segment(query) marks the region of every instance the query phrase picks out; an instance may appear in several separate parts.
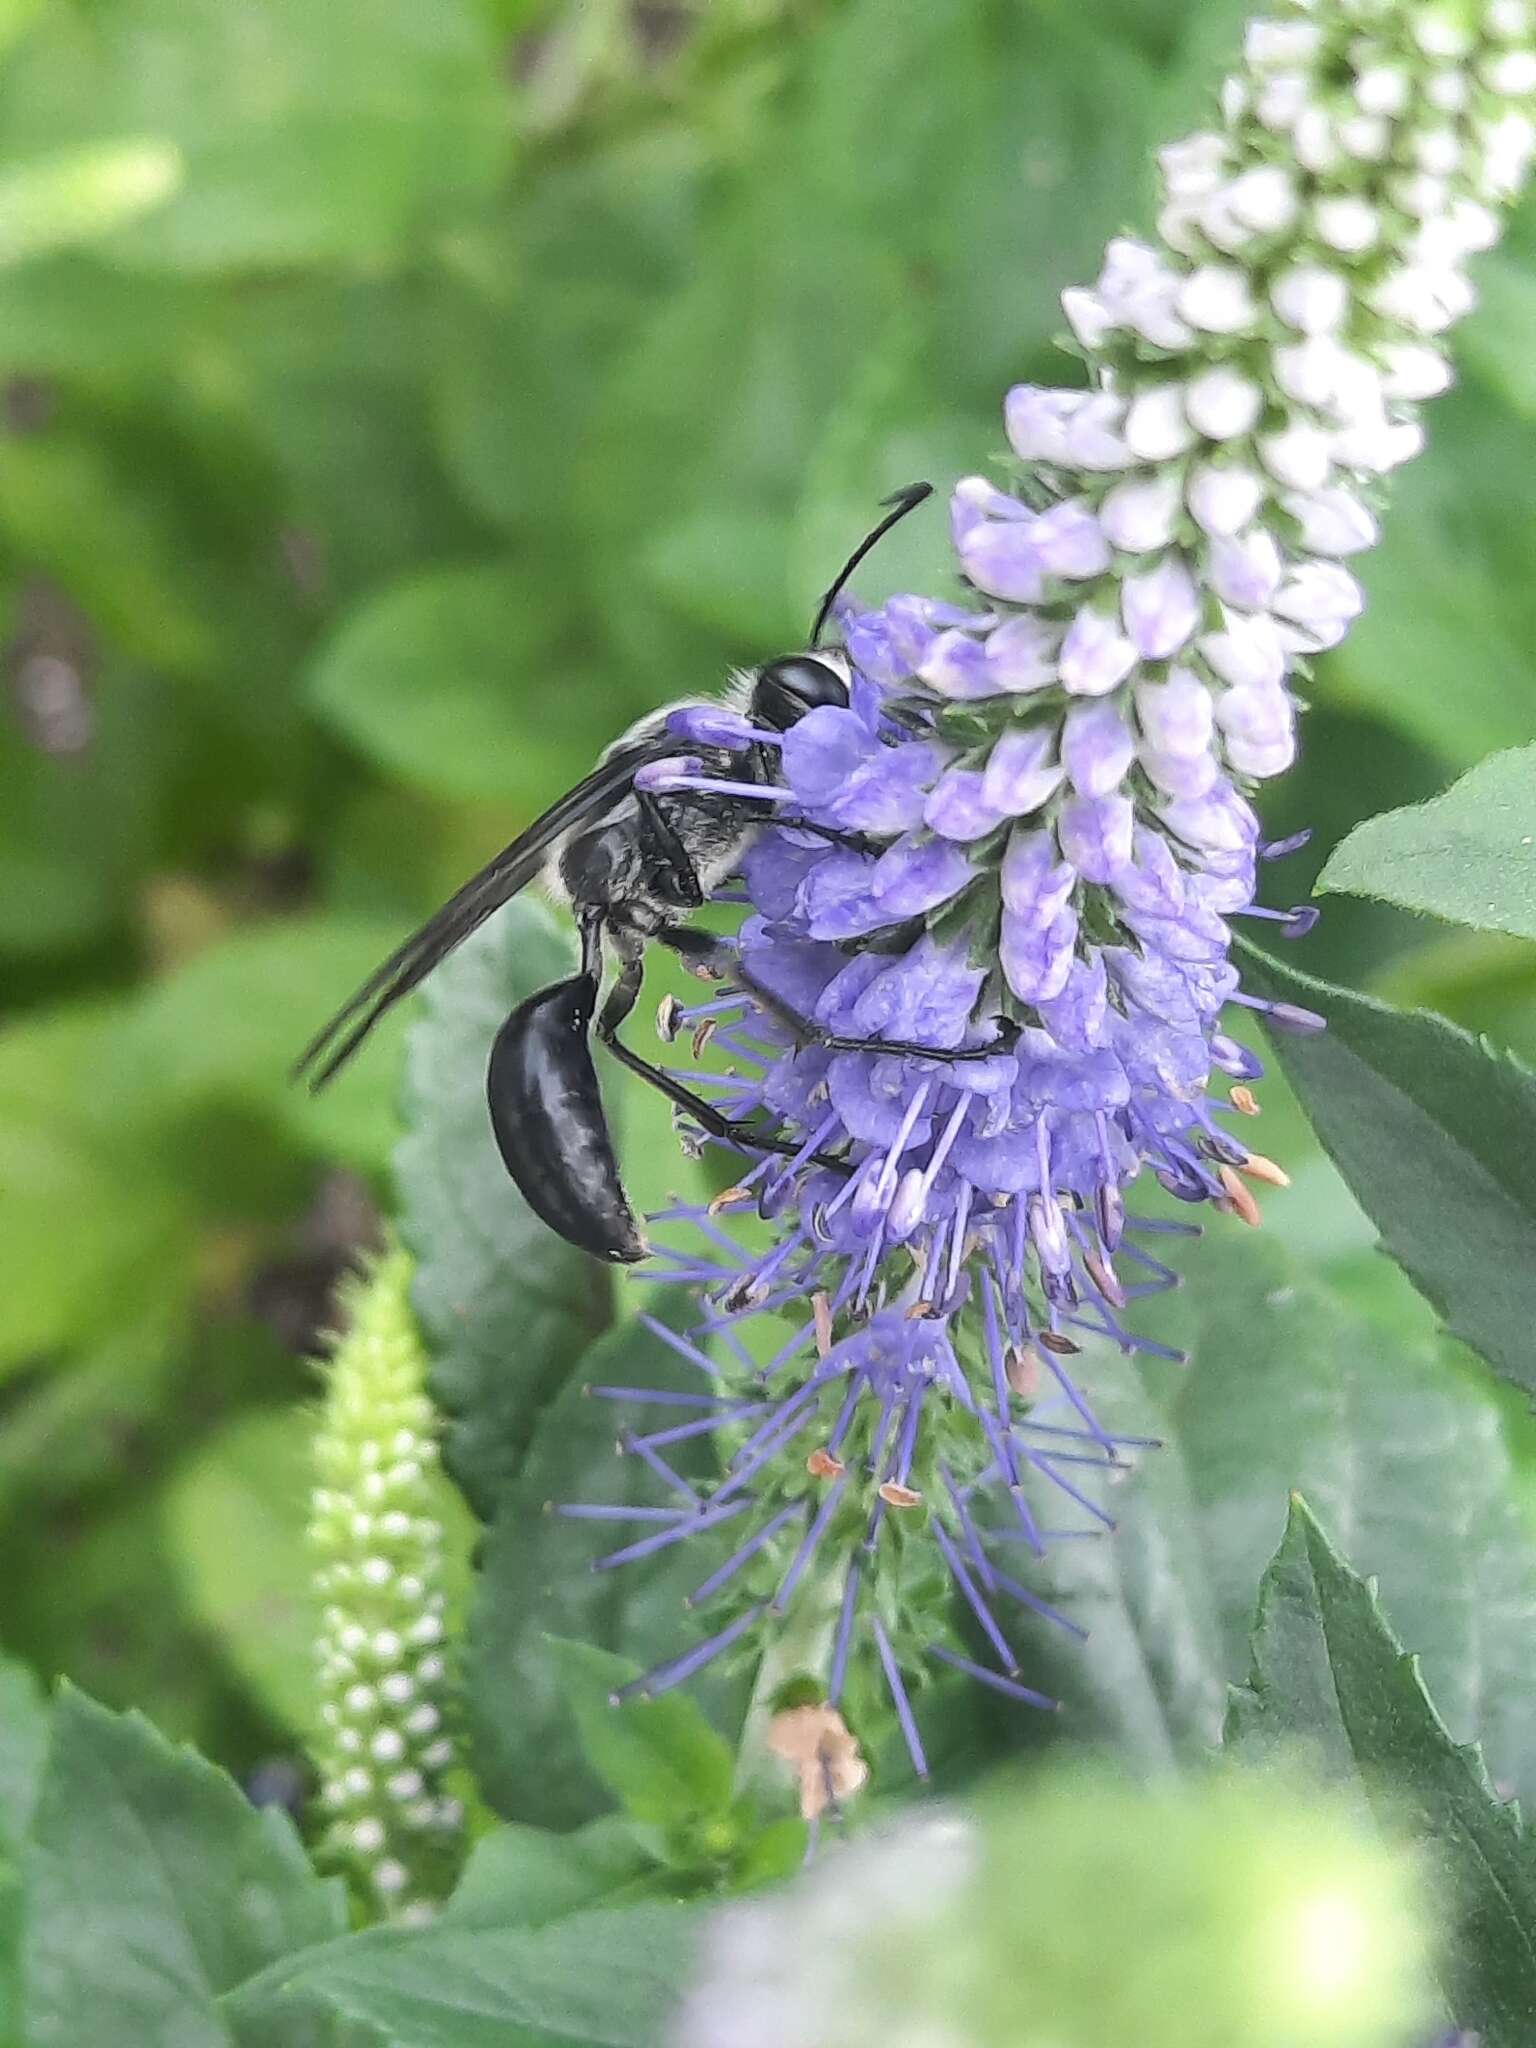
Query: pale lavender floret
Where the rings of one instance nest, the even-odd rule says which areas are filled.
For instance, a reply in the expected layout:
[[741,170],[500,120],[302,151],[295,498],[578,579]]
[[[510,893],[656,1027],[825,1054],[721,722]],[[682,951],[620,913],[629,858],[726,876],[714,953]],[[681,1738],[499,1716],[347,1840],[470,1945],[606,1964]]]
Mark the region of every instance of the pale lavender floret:
[[1044,726],[1032,729],[1012,727],[994,743],[982,774],[983,801],[1005,816],[1026,817],[1039,809],[1058,789],[1066,772],[1056,757],[1055,732]]
[[983,838],[998,826],[1006,815],[1005,811],[987,801],[983,771],[953,767],[941,779],[928,797],[923,814],[924,821],[931,830],[946,838],[962,842],[970,842]]
[[1197,585],[1182,558],[1172,553],[1151,569],[1127,577],[1122,587],[1121,607],[1125,630],[1142,657],[1151,660],[1165,659],[1182,649],[1197,630],[1200,620],[1200,600]]
[[1096,798],[1074,797],[1066,802],[1059,813],[1057,831],[1063,855],[1084,881],[1110,884],[1129,860],[1136,812],[1130,798],[1115,794]]
[[1108,613],[1092,605],[1079,609],[1063,640],[1058,663],[1059,677],[1064,687],[1073,694],[1099,696],[1114,690],[1129,676],[1137,661],[1138,648]]
[[1105,701],[1073,706],[1063,724],[1061,747],[1062,762],[1072,786],[1080,796],[1094,798],[1108,795],[1119,787],[1135,758],[1135,743],[1130,730],[1115,703]]

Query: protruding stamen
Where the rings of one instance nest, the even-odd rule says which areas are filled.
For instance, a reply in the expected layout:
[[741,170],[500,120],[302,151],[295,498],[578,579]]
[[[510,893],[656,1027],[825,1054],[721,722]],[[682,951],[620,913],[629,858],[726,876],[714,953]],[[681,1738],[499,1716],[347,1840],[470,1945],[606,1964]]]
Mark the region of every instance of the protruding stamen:
[[1219,1167],[1218,1172],[1230,1211],[1251,1228],[1259,1228],[1262,1222],[1262,1213],[1257,1202],[1237,1171],[1224,1163]]

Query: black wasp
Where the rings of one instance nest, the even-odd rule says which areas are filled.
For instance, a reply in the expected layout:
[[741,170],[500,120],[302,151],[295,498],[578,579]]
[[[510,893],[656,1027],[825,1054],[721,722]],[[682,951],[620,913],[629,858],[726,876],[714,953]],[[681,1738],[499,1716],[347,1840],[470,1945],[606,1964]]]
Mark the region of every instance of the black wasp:
[[[348,1061],[380,1018],[489,917],[539,876],[572,907],[581,939],[579,971],[524,1000],[503,1023],[489,1056],[488,1093],[492,1126],[506,1168],[534,1212],[572,1244],[603,1259],[630,1262],[649,1250],[620,1181],[588,1041],[593,1031],[621,1062],[668,1096],[710,1135],[788,1154],[798,1148],[760,1125],[736,1123],[617,1038],[640,992],[645,944],[659,940],[703,972],[710,972],[721,945],[709,934],[687,928],[686,919],[735,868],[764,816],[761,802],[702,792],[651,792],[635,785],[636,772],[684,750],[668,723],[676,705],[645,716],[605,751],[594,771],[536,820],[395,951],[314,1038],[294,1067],[318,1091]],[[893,525],[931,494],[927,483],[910,486],[886,502],[893,508],[862,541],[820,603],[808,650],[771,660],[737,679],[738,709],[758,728],[780,734],[817,707],[849,703],[847,656],[817,646],[835,598],[867,553]],[[689,745],[709,773],[767,785],[777,780],[777,751],[767,746],[730,754]],[[756,991],[801,1041],[860,1050],[866,1042],[833,1037]],[[605,948],[618,969],[605,998],[601,992]],[[921,1053],[925,1048],[880,1040],[880,1051]]]

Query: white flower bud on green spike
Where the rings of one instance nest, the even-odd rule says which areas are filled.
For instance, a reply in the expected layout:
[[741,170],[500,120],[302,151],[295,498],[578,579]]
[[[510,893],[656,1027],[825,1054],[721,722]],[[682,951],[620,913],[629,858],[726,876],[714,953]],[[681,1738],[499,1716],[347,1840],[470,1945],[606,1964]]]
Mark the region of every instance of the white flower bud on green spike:
[[[435,1646],[441,1636],[440,1549],[434,1416],[425,1391],[425,1364],[409,1303],[410,1260],[392,1249],[342,1292],[346,1328],[327,1363],[323,1410],[313,1449],[318,1482],[311,1496],[310,1542],[317,1560],[317,1582],[326,1588],[316,1648],[321,1694],[314,1751],[327,1811],[326,1848],[354,1879],[375,1914],[416,1921],[448,1887],[461,1846],[441,1794],[442,1775],[454,1760],[451,1743],[429,1758],[424,1739],[439,1736],[445,1669]],[[408,1777],[432,1824],[413,1828],[402,1817],[398,1787]],[[358,1504],[386,1496],[392,1504],[382,1515]]]

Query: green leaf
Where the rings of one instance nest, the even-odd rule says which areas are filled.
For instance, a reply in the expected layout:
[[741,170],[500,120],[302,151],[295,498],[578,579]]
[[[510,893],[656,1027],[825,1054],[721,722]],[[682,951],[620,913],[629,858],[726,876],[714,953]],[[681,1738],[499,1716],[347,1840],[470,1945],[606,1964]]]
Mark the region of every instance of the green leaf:
[[1536,749],[1535,745],[1490,756],[1433,801],[1381,814],[1358,826],[1329,858],[1317,888],[1374,897],[1476,928],[1536,939]]
[[123,0],[88,28],[55,11],[9,58],[0,97],[0,143],[20,157],[102,137],[144,136],[180,153],[185,174],[173,200],[112,238],[117,259],[152,269],[226,270],[334,260],[378,263],[410,248],[445,209],[483,192],[504,156],[507,127],[490,26],[472,0],[437,0],[425,11],[404,0],[338,0],[320,9],[290,0]]
[[285,1727],[301,1731],[310,1728],[315,1713],[314,1644],[316,1617],[311,1590],[312,1565],[303,1536],[312,1473],[308,1450],[314,1419],[302,1409],[271,1409],[236,1415],[193,1454],[176,1475],[162,1501],[168,1547],[190,1611],[211,1630],[257,1700]]
[[1273,1033],[1274,1053],[1329,1154],[1380,1233],[1382,1243],[1457,1336],[1477,1350],[1509,1382],[1536,1396],[1536,1263],[1529,1255],[1536,1225],[1536,1077],[1514,1059],[1431,1013],[1402,1013],[1371,999],[1320,983],[1245,945],[1245,981],[1256,993],[1318,1010],[1329,1027],[1316,1037]]
[[1493,253],[1478,265],[1479,311],[1458,337],[1457,347],[1469,368],[1481,375],[1515,412],[1527,420],[1536,419],[1536,368],[1524,343],[1536,318],[1536,281],[1519,259]]
[[11,1658],[0,1659],[0,1853],[18,1848],[28,1831],[46,1754],[48,1734],[48,1711],[41,1687],[29,1668]]
[[[345,607],[405,576],[460,561],[484,545],[482,524],[468,514],[441,468],[423,375],[436,331],[423,300],[421,278],[300,273],[223,304],[216,333],[200,336],[201,351],[216,376],[238,395],[244,425],[280,468],[289,499],[287,515],[310,556],[308,576],[322,585],[328,606]],[[0,322],[11,311],[0,279]]]
[[677,1692],[655,1699],[615,1704],[612,1695],[626,1682],[640,1676],[641,1666],[590,1644],[550,1637],[545,1641],[563,1684],[585,1757],[636,1820],[657,1825],[674,1825],[724,1812],[731,1800],[734,1760],[732,1750],[686,1693]]
[[1381,1613],[1370,1586],[1343,1562],[1300,1497],[1292,1505],[1286,1534],[1261,1588],[1249,1686],[1234,1692],[1227,1741],[1242,1754],[1263,1756],[1301,1746],[1336,1781],[1361,1791],[1388,1830],[1412,1839],[1440,1911],[1454,1923],[1453,1937],[1439,1944],[1439,1975],[1456,2024],[1473,2028],[1487,2048],[1525,2048],[1536,2003],[1536,1847],[1521,1827],[1518,1811],[1497,1799],[1476,1749],[1456,1745],[1420,1680],[1417,1666]]
[[384,1165],[399,1130],[395,1104],[399,1076],[401,1024],[388,1019],[349,1071],[317,1098],[291,1080],[292,1061],[322,1022],[394,948],[401,935],[397,923],[321,913],[236,931],[200,952],[170,976],[147,987],[106,1054],[109,1074],[122,1071],[153,1092],[165,1115],[213,1104],[242,1107],[269,1118],[312,1155],[370,1169]]
[[183,163],[175,145],[158,139],[70,148],[0,172],[0,266],[97,238],[170,200],[183,181]]
[[[1319,695],[1339,694],[1407,731],[1456,768],[1496,748],[1519,745],[1529,737],[1529,722],[1521,710],[1536,688],[1536,669],[1517,602],[1490,552],[1461,546],[1462,529],[1475,512],[1470,481],[1454,477],[1449,456],[1433,451],[1405,477],[1385,526],[1383,543],[1360,568],[1368,605],[1346,642],[1319,664]],[[1455,578],[1443,574],[1444,563],[1454,557],[1459,565]]]
[[449,1418],[444,1461],[480,1517],[491,1518],[518,1470],[541,1412],[563,1387],[577,1359],[610,1316],[611,1282],[606,1269],[560,1240],[532,1215],[508,1177],[495,1145],[485,1105],[485,1069],[492,1039],[510,1010],[526,995],[570,970],[571,943],[541,906],[523,898],[508,906],[437,971],[426,985],[423,1014],[408,1039],[404,1110],[407,1133],[395,1155],[402,1238],[418,1261],[414,1298],[433,1362],[433,1395]]
[[593,433],[593,394],[643,318],[688,280],[698,235],[698,198],[705,171],[697,141],[670,123],[658,133],[598,135],[587,151],[548,163],[484,227],[455,238],[438,308],[440,340],[429,365],[443,457],[471,505],[526,544],[547,544],[551,522],[563,534],[576,523],[571,500],[573,451]]
[[[284,1815],[252,1809],[232,1781],[194,1753],[173,1748],[138,1716],[117,1716],[67,1688],[54,1709],[52,1743],[25,1861],[27,1892],[26,1968],[31,2042],[38,2048],[79,2048],[80,2042],[175,2042],[189,2048],[276,2048],[277,2035],[239,2032],[220,2011],[219,1999],[276,1958],[338,1933],[342,1917],[339,1891],[316,1880]],[[297,2024],[284,2037],[288,2048],[322,2048],[323,2030]]]
[[[1025,1680],[1063,1698],[1063,1712],[1046,1720],[1007,1709],[1010,1740],[1106,1742],[1148,1765],[1198,1757],[1219,1734],[1226,1685],[1243,1677],[1256,1586],[1282,1532],[1288,1493],[1300,1488],[1348,1538],[1354,1562],[1374,1575],[1459,1741],[1482,1741],[1497,1779],[1536,1799],[1536,1730],[1528,1710],[1532,1673],[1527,1616],[1536,1609],[1536,1559],[1515,1497],[1516,1472],[1493,1391],[1431,1340],[1350,1310],[1264,1236],[1216,1221],[1207,1239],[1173,1253],[1186,1285],[1161,1303],[1140,1302],[1137,1328],[1188,1351],[1187,1365],[1149,1361],[1139,1369],[1099,1346],[1068,1363],[1106,1427],[1162,1439],[1105,1499],[1118,1524],[1112,1535],[1056,1545],[1018,1574],[1089,1632],[1086,1643],[1039,1623],[1023,1631]],[[1301,1196],[1298,1189],[1265,1197],[1270,1214]]]
[[537,1927],[601,1903],[611,1894],[640,1880],[654,1867],[637,1843],[627,1823],[609,1816],[565,1834],[507,1822],[480,1838],[443,1914],[442,1921],[463,1927]]
[[[1150,145],[1161,138],[1153,66],[1095,11],[998,9],[976,0],[944,8],[891,8],[878,0],[860,0],[838,11],[823,34],[808,42],[802,118],[792,154],[814,204],[834,217],[845,235],[889,253],[910,281],[901,299],[930,299],[935,311],[943,403],[995,403],[996,392],[1060,332],[1059,289],[1094,272],[1102,247],[1136,199]],[[999,285],[999,278],[1031,282],[1021,289]]]
[[0,1033],[0,1241],[6,1245],[6,1286],[0,1293],[0,1367],[15,1367],[58,1349],[119,1335],[153,1307],[156,1330],[186,1306],[195,1281],[190,1269],[192,1222],[184,1193],[171,1182],[147,1145],[132,1088],[103,1094],[98,1081],[122,1027],[123,1011],[118,1006],[82,1005],[36,1015]]
[[[640,1412],[586,1396],[588,1383],[698,1390],[703,1379],[642,1325],[631,1321],[616,1328],[587,1354],[541,1417],[520,1473],[504,1492],[483,1552],[464,1677],[476,1775],[487,1802],[505,1817],[567,1827],[605,1809],[611,1801],[583,1753],[586,1730],[548,1647],[548,1635],[579,1641],[649,1666],[688,1641],[682,1595],[711,1569],[702,1538],[616,1570],[593,1572],[592,1561],[634,1537],[633,1528],[568,1520],[547,1512],[555,1502],[655,1503],[654,1482],[637,1458],[616,1456],[618,1435]],[[606,1707],[594,1710],[613,1717],[612,1743],[622,1748],[625,1789],[641,1796],[634,1743],[645,1742],[631,1709]],[[698,1313],[688,1296],[675,1291],[648,1304],[656,1315],[675,1329]],[[697,1474],[708,1451],[703,1439],[673,1451],[678,1470]],[[595,1759],[600,1773],[616,1761]]]
[[589,695],[564,668],[547,580],[500,565],[435,570],[409,579],[362,603],[321,650],[309,681],[310,700],[325,719],[377,764],[409,782],[446,795],[507,801],[537,812],[561,794],[569,757],[568,735],[584,733],[592,762],[612,734],[592,731]]
[[371,2023],[410,2048],[543,2048],[548,2041],[581,2043],[583,2048],[654,2048],[688,1977],[700,1915],[680,1905],[642,1904],[631,1908],[576,1914],[540,1928],[460,1927],[450,1917],[425,1932],[364,1934],[275,1972],[247,1998],[275,1986],[319,1996],[350,2017]]

